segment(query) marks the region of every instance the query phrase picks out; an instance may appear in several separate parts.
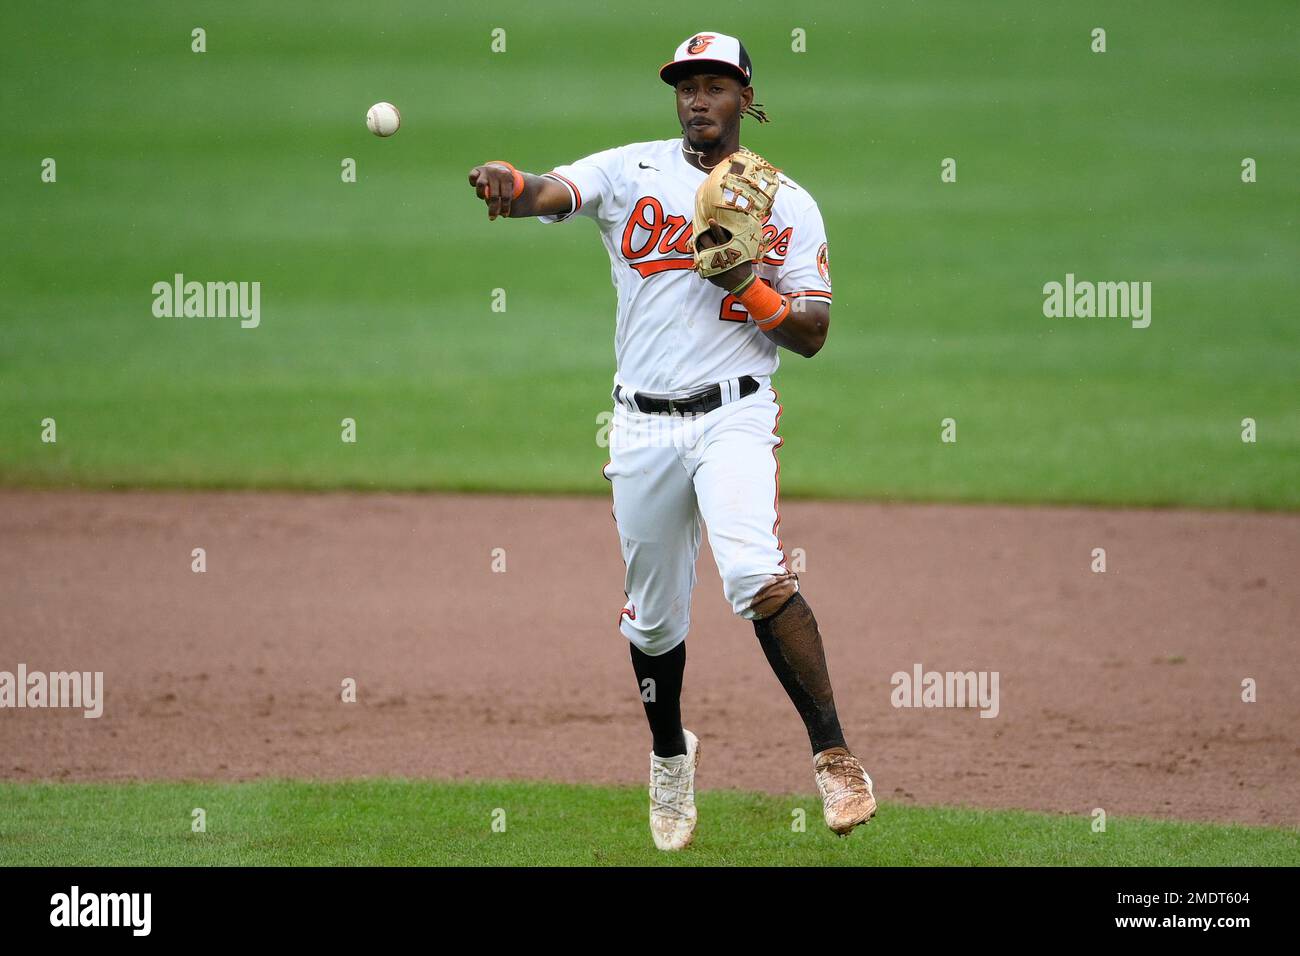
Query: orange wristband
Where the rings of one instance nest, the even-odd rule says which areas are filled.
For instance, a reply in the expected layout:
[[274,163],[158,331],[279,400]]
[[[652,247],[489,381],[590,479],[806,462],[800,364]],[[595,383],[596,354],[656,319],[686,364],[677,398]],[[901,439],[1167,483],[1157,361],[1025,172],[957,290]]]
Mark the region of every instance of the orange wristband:
[[[501,160],[495,160],[487,162],[487,165],[498,165],[506,167],[512,172],[514,180],[514,192],[511,198],[517,198],[524,190],[524,181],[523,176],[512,164],[507,161]],[[490,198],[490,186],[487,189],[488,198]]]
[[759,329],[766,332],[778,327],[790,315],[790,308],[787,300],[761,279],[755,279],[746,286],[742,285],[743,291],[738,297],[740,304],[744,306]]

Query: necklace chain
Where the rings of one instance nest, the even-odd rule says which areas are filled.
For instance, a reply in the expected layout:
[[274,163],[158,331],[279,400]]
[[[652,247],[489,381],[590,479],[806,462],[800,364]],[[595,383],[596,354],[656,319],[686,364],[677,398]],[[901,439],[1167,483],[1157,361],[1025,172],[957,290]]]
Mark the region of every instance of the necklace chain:
[[682,149],[684,153],[694,153],[697,158],[698,165],[706,172],[715,168],[728,157],[724,157],[711,166],[705,165],[702,160],[703,153],[701,151],[690,149],[686,144],[685,138],[682,142]]

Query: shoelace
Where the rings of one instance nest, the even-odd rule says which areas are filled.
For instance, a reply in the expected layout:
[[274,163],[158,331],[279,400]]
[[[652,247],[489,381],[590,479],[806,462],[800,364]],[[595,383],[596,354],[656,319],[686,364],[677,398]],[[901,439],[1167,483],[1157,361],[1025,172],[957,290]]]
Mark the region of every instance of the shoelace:
[[846,754],[833,757],[820,768],[819,776],[829,776],[837,780],[838,784],[831,792],[831,796],[839,796],[843,794],[864,791],[869,789],[856,758]]
[[[679,768],[655,764],[652,758],[650,797],[653,810],[678,819],[685,819],[687,815],[681,804],[688,793],[682,778],[688,768],[688,762],[683,760]],[[659,796],[664,793],[669,794],[666,798]],[[673,782],[677,782],[680,786],[672,786]]]

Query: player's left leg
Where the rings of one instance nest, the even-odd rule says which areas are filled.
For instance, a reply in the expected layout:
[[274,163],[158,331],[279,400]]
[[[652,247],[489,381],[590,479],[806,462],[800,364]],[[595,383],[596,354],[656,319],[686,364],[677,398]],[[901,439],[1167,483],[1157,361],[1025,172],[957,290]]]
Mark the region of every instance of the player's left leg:
[[876,808],[871,779],[859,761],[847,748],[837,716],[819,628],[812,611],[800,593],[795,593],[772,615],[754,620],[755,630],[768,661],[805,723],[813,750],[815,778],[824,803],[824,821],[837,834],[844,835],[873,816]]
[[804,722],[814,756],[816,778],[824,800],[826,822],[838,833],[846,833],[876,812],[870,779],[846,746],[836,709],[821,636],[814,614],[798,590],[797,577],[788,571],[779,538],[779,464],[775,454],[781,443],[776,433],[780,412],[774,390],[762,389],[753,396],[718,410],[713,424],[703,420],[698,460],[693,476],[697,498],[727,597],[736,613],[754,622],[756,635],[769,663]]
[[756,635],[769,663],[804,722],[814,755],[832,748],[845,748],[846,744],[837,714],[820,632],[811,608],[800,593],[795,593],[771,616],[753,620]]
[[845,745],[836,710],[820,634],[814,615],[798,590],[797,576],[788,571],[779,536],[779,464],[775,454],[782,441],[776,434],[780,408],[770,387],[712,414],[717,420],[702,419],[698,463],[692,475],[700,512],[708,528],[710,542],[728,600],[737,614],[754,622],[757,637],[770,664],[805,723],[813,753]]

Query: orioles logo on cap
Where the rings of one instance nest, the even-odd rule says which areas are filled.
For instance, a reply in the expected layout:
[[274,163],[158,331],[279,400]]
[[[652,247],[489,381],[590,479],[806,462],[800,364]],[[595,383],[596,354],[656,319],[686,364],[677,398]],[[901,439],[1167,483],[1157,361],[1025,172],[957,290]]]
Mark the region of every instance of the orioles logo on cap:
[[698,55],[705,52],[715,38],[715,35],[697,35],[688,42],[687,53],[691,55]]

